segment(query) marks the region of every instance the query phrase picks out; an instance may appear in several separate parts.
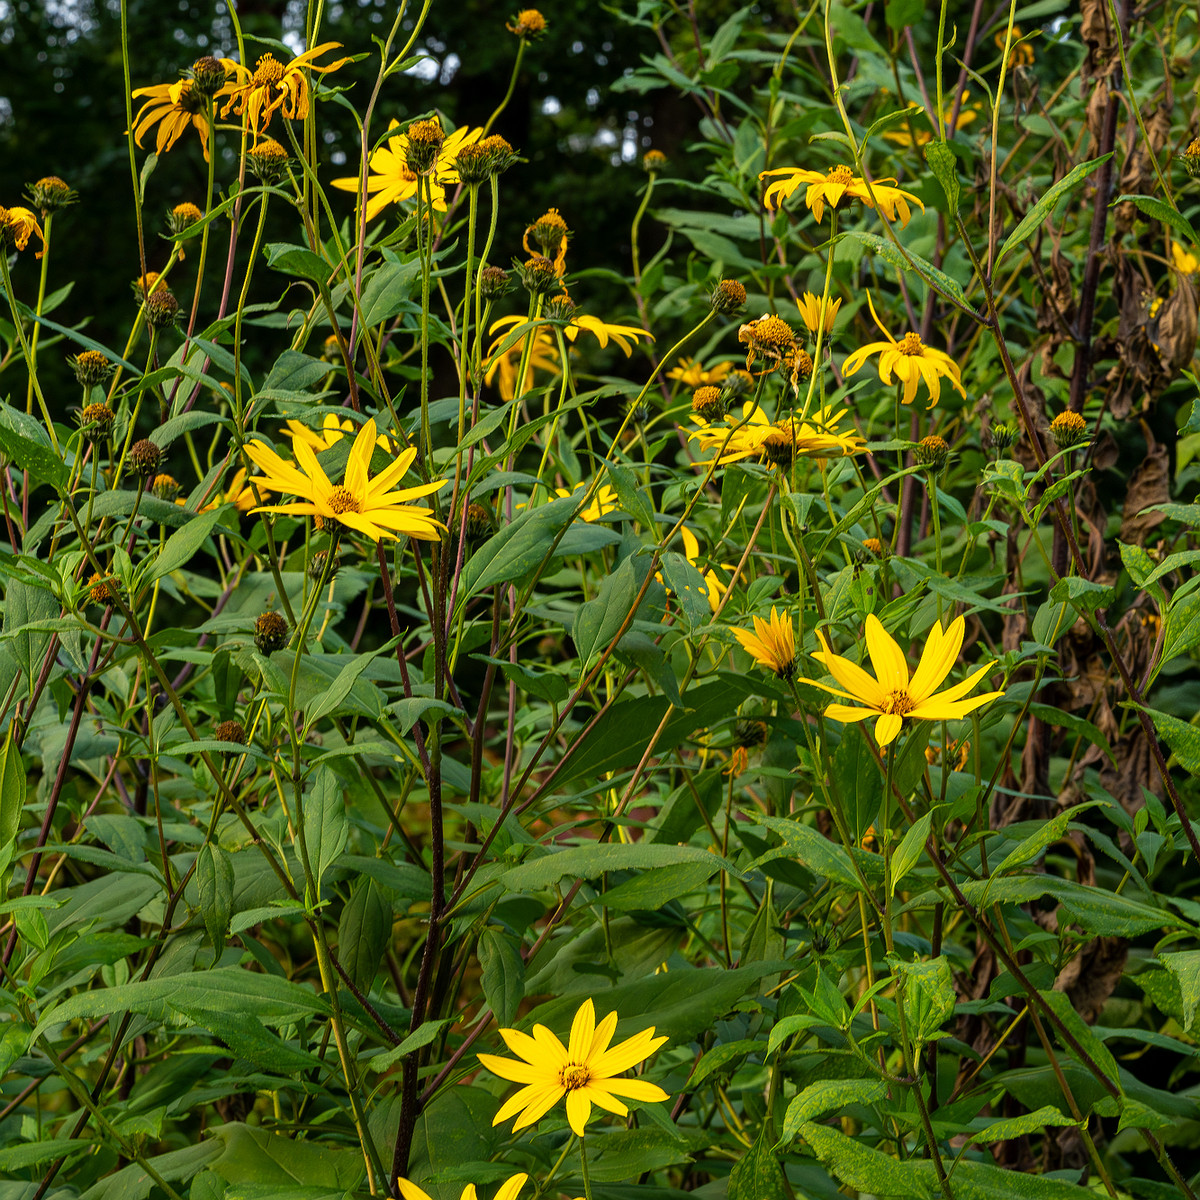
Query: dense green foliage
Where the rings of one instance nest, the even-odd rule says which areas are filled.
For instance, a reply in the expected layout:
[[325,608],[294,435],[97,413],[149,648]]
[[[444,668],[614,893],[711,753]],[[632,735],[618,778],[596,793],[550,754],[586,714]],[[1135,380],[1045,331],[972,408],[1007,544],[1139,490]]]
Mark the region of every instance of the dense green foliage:
[[[1200,936],[1200,677],[1200,422],[1196,375],[1200,186],[1195,7],[1123,4],[689,6],[658,0],[518,13],[437,0],[426,6],[182,8],[10,6],[0,14],[0,242],[0,484],[0,1200],[255,1200],[375,1195],[619,1199],[823,1200],[842,1194],[970,1200],[1195,1197]],[[35,53],[45,79],[20,82]]]

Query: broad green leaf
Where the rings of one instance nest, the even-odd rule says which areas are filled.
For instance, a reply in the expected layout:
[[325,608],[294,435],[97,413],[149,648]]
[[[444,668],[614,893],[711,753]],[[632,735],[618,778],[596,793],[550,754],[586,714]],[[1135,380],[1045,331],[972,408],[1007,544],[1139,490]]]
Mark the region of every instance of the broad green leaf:
[[946,196],[950,216],[957,214],[959,206],[960,188],[956,158],[953,152],[945,142],[935,140],[928,144],[925,151],[926,160]]
[[693,629],[709,624],[712,619],[712,610],[709,600],[709,586],[699,569],[682,554],[673,551],[662,554],[660,566],[663,583],[677,603],[688,623]]
[[299,245],[280,243],[269,243],[263,249],[268,265],[275,270],[322,284],[329,280],[333,270],[332,266],[319,255],[305,247]]
[[[692,1160],[688,1150],[701,1139],[690,1139],[673,1126],[651,1128],[644,1125],[640,1128],[593,1133],[589,1127],[587,1146],[590,1179],[595,1183],[605,1184],[628,1183],[628,1189],[609,1189],[608,1195],[629,1193],[635,1196],[639,1190],[634,1183],[643,1174],[685,1164]],[[648,1103],[641,1112],[648,1113],[659,1107]]]
[[58,491],[66,486],[69,478],[68,468],[60,452],[55,450],[41,421],[6,403],[0,402],[0,451],[17,467],[28,472],[33,480],[48,483]]
[[797,1132],[812,1148],[817,1156],[837,1179],[857,1191],[888,1197],[902,1197],[914,1200],[932,1200],[936,1186],[930,1162],[911,1159],[901,1161],[868,1145],[862,1140],[849,1137],[833,1128],[808,1121],[802,1124]]
[[313,774],[313,787],[305,796],[303,803],[304,815],[303,822],[305,845],[316,888],[315,902],[322,898],[322,878],[344,849],[348,835],[348,824],[340,781],[329,767],[319,767]]
[[392,926],[392,909],[380,885],[373,879],[368,877],[357,880],[339,919],[337,941],[339,961],[359,990],[369,995],[372,982],[379,971],[390,942]]
[[1191,1030],[1195,1021],[1197,1008],[1200,1004],[1200,951],[1184,951],[1169,953],[1159,953],[1159,960],[1174,978],[1178,985],[1181,1002],[1181,1023],[1185,1030]]
[[420,262],[414,257],[410,262],[386,262],[374,271],[364,287],[361,301],[364,327],[371,328],[393,318],[404,309],[415,286],[421,277]]
[[782,848],[771,851],[755,862],[754,867],[784,855],[792,857],[802,866],[820,876],[857,891],[863,886],[845,849],[826,838],[817,830],[794,820],[759,815],[755,820],[780,836],[784,843]]
[[855,723],[842,727],[841,739],[829,766],[829,781],[833,795],[841,805],[854,840],[859,845],[878,817],[883,795],[883,781],[880,770],[867,749],[861,727]]
[[1100,801],[1091,801],[1064,811],[1049,821],[1039,823],[1033,833],[1015,848],[998,864],[992,870],[993,877],[1003,876],[1016,868],[1038,857],[1046,847],[1062,838],[1068,824],[1078,813],[1098,805]]
[[534,671],[519,662],[513,663],[506,659],[499,659],[483,654],[474,654],[473,657],[480,661],[493,664],[499,667],[505,679],[514,684],[521,690],[536,698],[556,703],[566,700],[569,694],[569,689],[566,679],[561,675],[551,671]]
[[[1121,1075],[1114,1057],[1090,1025],[1083,1020],[1065,992],[1039,989],[1039,994],[1048,1007],[1052,1010],[1077,1044],[1105,1074],[1111,1082],[1121,1086]],[[1056,1034],[1066,1052],[1077,1058],[1076,1053],[1056,1028]]]
[[885,10],[886,23],[892,31],[900,32],[907,26],[913,26],[919,24],[924,12],[924,0],[888,0]]
[[170,1008],[186,1015],[194,1008],[208,1012],[249,1013],[261,1020],[275,1024],[300,1022],[314,1015],[329,1015],[328,1003],[308,987],[291,983],[277,976],[238,968],[215,968],[210,970],[133,982],[79,993],[70,997],[43,1015],[33,1034],[35,1039],[54,1027],[76,1020],[128,1010],[146,1015],[160,1022],[168,1018]]
[[370,1058],[368,1065],[372,1071],[379,1072],[388,1070],[409,1054],[430,1044],[437,1039],[445,1028],[457,1021],[457,1016],[443,1019],[425,1021],[418,1029],[407,1036],[396,1046],[383,1053]]
[[484,996],[492,1010],[498,1027],[511,1027],[525,993],[525,965],[521,955],[519,943],[512,935],[493,926],[487,926],[480,935],[477,947]]
[[768,1124],[764,1121],[760,1128],[758,1136],[751,1148],[745,1152],[731,1170],[727,1190],[728,1200],[790,1200],[791,1193],[785,1182],[771,1140],[768,1136]]
[[161,551],[152,560],[142,581],[144,585],[166,576],[186,565],[199,550],[223,514],[222,508],[197,515],[168,538]]
[[310,728],[323,717],[335,713],[346,699],[364,671],[377,656],[390,653],[403,639],[402,634],[391,639],[377,649],[367,653],[349,656],[328,688],[317,696],[314,701],[306,710],[306,727]]
[[892,858],[892,888],[893,894],[901,881],[920,859],[930,832],[932,814],[932,810],[922,815],[905,833]]
[[1112,201],[1110,207],[1127,202],[1133,203],[1141,212],[1152,219],[1160,221],[1168,225],[1194,248],[1200,245],[1200,239],[1191,223],[1175,208],[1158,198],[1144,195],[1122,194]]
[[698,861],[664,865],[647,871],[604,892],[597,900],[602,906],[625,911],[647,910],[655,911],[703,886],[716,870],[716,864],[708,861]]
[[482,589],[498,584],[520,584],[535,570],[545,557],[554,539],[572,520],[578,506],[578,497],[561,497],[535,508],[527,509],[492,537],[473,550],[462,571],[458,596],[460,603]]
[[233,910],[234,874],[233,865],[229,853],[218,845],[209,842],[202,847],[198,856],[196,870],[201,912],[215,952],[219,956],[224,946]]
[[51,639],[52,634],[32,632],[30,627],[36,623],[56,618],[61,610],[60,605],[48,588],[27,583],[11,576],[6,583],[2,638],[11,640],[12,654],[25,677],[28,694],[32,693]]
[[649,530],[654,528],[654,512],[651,495],[639,482],[631,469],[611,462],[606,462],[605,469],[619,500],[621,507],[645,529]]
[[1050,590],[1050,600],[1057,602],[1069,602],[1082,612],[1090,614],[1111,604],[1114,593],[1114,588],[1075,576],[1068,576],[1060,579]]
[[1060,1127],[1078,1124],[1072,1118],[1065,1116],[1054,1106],[1044,1106],[1034,1112],[1011,1118],[1001,1118],[989,1121],[986,1128],[972,1134],[967,1141],[973,1144],[985,1144],[1002,1141],[1038,1133],[1049,1127]]
[[1077,165],[1064,178],[1053,184],[1029,210],[1003,244],[995,260],[997,266],[1007,254],[1021,245],[1048,222],[1060,200],[1083,183],[1090,174],[1111,157],[1111,153]]
[[623,560],[612,573],[604,577],[595,598],[579,606],[571,631],[579,661],[579,672],[585,673],[594,655],[606,649],[621,627],[628,620],[636,598],[648,573],[651,560],[650,555],[631,555]]
[[903,1008],[909,1035],[917,1043],[931,1041],[940,1036],[941,1028],[953,1015],[956,996],[949,960],[943,956],[924,962],[892,962],[893,970],[901,985]]
[[1179,764],[1192,775],[1200,775],[1200,728],[1166,713],[1148,708],[1143,708],[1152,720],[1155,731],[1167,744]]
[[209,1168],[230,1184],[261,1187],[266,1186],[289,1188],[300,1186],[329,1188],[338,1193],[355,1190],[366,1176],[362,1152],[356,1148],[328,1145],[230,1121],[216,1127],[210,1136],[223,1147],[220,1154],[209,1163]]
[[707,850],[688,846],[672,846],[653,843],[612,843],[608,844],[591,844],[548,853],[506,871],[498,877],[498,882],[513,893],[531,893],[553,887],[561,878],[594,879],[608,872],[624,870],[647,870],[684,863],[702,863],[710,875],[724,870],[739,878],[741,874],[731,862]]
[[822,1079],[808,1085],[789,1103],[777,1148],[786,1148],[795,1139],[804,1123],[818,1119],[833,1111],[840,1111],[853,1104],[870,1105],[887,1098],[888,1086],[883,1080],[865,1079]]

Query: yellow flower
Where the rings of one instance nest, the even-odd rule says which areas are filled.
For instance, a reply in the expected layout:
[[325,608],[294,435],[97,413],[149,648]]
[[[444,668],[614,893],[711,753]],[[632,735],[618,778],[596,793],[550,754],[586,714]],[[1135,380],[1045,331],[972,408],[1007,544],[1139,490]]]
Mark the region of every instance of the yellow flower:
[[[909,120],[883,133],[883,137],[899,147],[926,146],[933,138],[932,124],[924,108],[914,104],[910,109]],[[966,104],[970,93],[964,93],[963,100],[954,129],[961,129],[975,121],[978,115],[979,103]],[[942,127],[948,125],[954,109],[954,103],[952,97],[944,103],[942,111]]]
[[494,1126],[516,1115],[513,1132],[534,1124],[565,1096],[568,1123],[577,1136],[584,1137],[592,1103],[621,1117],[628,1115],[628,1108],[618,1096],[651,1103],[669,1099],[664,1090],[642,1079],[620,1078],[621,1074],[642,1062],[667,1041],[667,1037],[655,1037],[653,1026],[610,1048],[618,1017],[611,1011],[597,1027],[593,1002],[590,998],[581,1005],[574,1018],[567,1047],[546,1026],[534,1025],[532,1036],[513,1029],[501,1029],[499,1033],[520,1062],[485,1054],[477,1055],[481,1065],[498,1076],[525,1085],[495,1114]]
[[721,383],[733,368],[733,363],[728,361],[715,364],[710,368],[704,368],[699,360],[681,356],[677,366],[665,375],[668,380],[678,381],[690,388],[696,388],[705,385],[715,385]]
[[233,503],[240,512],[248,512],[273,490],[267,486],[266,480],[256,477],[249,477],[245,468],[239,468],[235,473],[228,488],[215,504]]
[[865,180],[854,175],[848,167],[839,164],[825,173],[785,167],[760,173],[760,179],[775,176],[781,177],[769,185],[763,198],[766,209],[776,209],[803,184],[808,184],[804,200],[818,222],[822,220],[825,203],[836,210],[846,196],[860,200],[869,207],[878,207],[893,222],[899,218],[900,226],[906,226],[912,213],[907,202],[911,201],[924,211],[924,206],[917,197],[894,186],[897,180],[890,178],[872,181],[869,189]]
[[831,298],[823,303],[822,298],[805,291],[799,306],[800,317],[806,327],[815,338],[820,327],[823,337],[829,337],[842,302],[841,298]]
[[[0,206],[0,245],[13,244],[18,251],[25,249],[31,235],[35,235],[44,243],[43,234],[35,214],[27,208],[21,206],[7,207]],[[41,257],[41,252],[36,256]]]
[[[1020,26],[1014,24],[1012,30],[1013,45],[1008,58],[1007,67],[1011,69],[1017,66],[1029,67],[1035,63],[1035,54],[1032,44],[1027,41],[1021,41],[1023,34]],[[1007,30],[1001,30],[995,34],[993,41],[999,51],[1003,51],[1006,41]]]
[[313,48],[287,63],[281,63],[271,52],[260,56],[253,71],[229,59],[219,60],[235,77],[217,92],[216,96],[227,98],[222,110],[223,117],[232,112],[241,117],[245,126],[257,136],[267,128],[274,113],[279,110],[288,119],[305,119],[310,109],[310,86],[305,70],[324,73],[336,70],[352,59],[345,57],[320,67],[313,61],[328,50],[339,48],[341,44],[330,41]]
[[[388,205],[413,198],[417,192],[417,175],[407,164],[409,138],[405,132],[388,138],[386,146],[379,148],[370,155],[367,188],[366,220],[372,220]],[[432,170],[427,183],[435,211],[446,211],[445,186],[460,182],[455,160],[458,153],[464,146],[477,143],[483,131],[462,126],[446,137],[437,150]],[[360,185],[359,178],[355,176],[333,180],[331,185],[343,191],[358,192]],[[400,123],[394,119],[389,122],[389,129],[398,129]]]
[[574,316],[564,331],[566,338],[574,344],[581,331],[593,334],[597,339],[601,347],[605,347],[610,339],[621,348],[627,358],[631,356],[633,346],[641,337],[653,341],[653,337],[643,329],[631,326],[607,323],[596,317],[584,314]]
[[1200,258],[1183,249],[1177,242],[1172,242],[1172,258],[1175,269],[1181,274],[1193,274],[1200,270]]
[[761,458],[767,454],[771,443],[780,441],[780,434],[785,435],[788,451],[788,466],[792,457],[824,458],[850,456],[865,452],[865,441],[855,432],[839,432],[838,427],[849,411],[845,409],[833,414],[831,406],[820,410],[804,421],[789,415],[772,424],[752,400],[743,404],[741,420],[729,414],[722,423],[701,422],[701,428],[691,434],[688,440],[699,440],[701,450],[724,447],[717,465],[725,465],[752,457]]
[[[707,589],[705,595],[711,610],[716,613],[724,593],[728,590],[728,586],[722,582],[713,570],[710,569],[702,574]],[[698,567],[699,551],[699,542],[695,535],[684,525],[680,531],[686,557],[689,562]],[[721,564],[726,569],[732,569],[729,564]]]
[[[518,1174],[508,1179],[496,1193],[494,1200],[514,1200],[528,1178],[527,1174]],[[405,1178],[399,1177],[396,1181],[404,1200],[431,1200],[427,1193]],[[468,1184],[463,1189],[460,1200],[477,1200],[477,1192],[474,1184]]]
[[[620,508],[619,500],[613,487],[609,485],[602,485],[597,491],[589,505],[583,509],[579,515],[585,522],[593,522]],[[562,488],[555,488],[556,497],[564,497],[575,495],[587,487],[587,483],[581,482],[572,489]]]
[[[511,400],[517,393],[517,375],[522,357],[526,334],[502,352],[498,350],[505,340],[502,334],[489,347],[485,383],[490,386],[498,374],[500,394],[504,400]],[[533,387],[535,368],[549,371],[555,374],[559,372],[558,350],[554,340],[544,328],[539,327],[532,331],[534,338],[524,380],[520,382],[520,391],[524,393]],[[488,330],[492,335],[524,321],[524,317],[511,316],[497,319]]]
[[204,100],[190,80],[181,80],[172,84],[164,84],[138,89],[132,92],[133,98],[148,97],[133,120],[135,142],[140,148],[144,134],[156,123],[159,127],[156,137],[155,152],[161,154],[170,150],[189,127],[195,128],[201,140],[205,161],[209,158],[208,133],[209,129]]
[[854,351],[843,364],[843,374],[848,377],[857,371],[871,354],[880,353],[878,368],[880,380],[886,385],[891,385],[893,372],[904,386],[903,402],[910,405],[916,397],[919,383],[923,381],[930,392],[930,407],[936,405],[940,397],[940,378],[945,377],[965,398],[966,394],[961,382],[961,367],[944,352],[924,345],[917,333],[909,332],[898,343],[879,321],[868,291],[868,301],[872,316],[887,340],[869,343]]
[[781,678],[788,679],[794,674],[796,666],[793,626],[790,617],[783,616],[772,606],[769,622],[753,615],[754,632],[737,629],[733,630],[734,635],[743,648],[748,652],[757,664],[772,671]]
[[522,9],[506,25],[507,30],[523,38],[533,39],[542,36],[546,32],[547,26],[546,19],[538,9]]
[[911,679],[903,653],[873,613],[866,618],[866,641],[875,679],[857,664],[832,653],[822,633],[817,633],[823,649],[812,655],[826,666],[840,687],[814,681],[807,681],[831,694],[855,701],[857,706],[830,704],[824,715],[840,722],[855,722],[878,716],[874,734],[880,747],[889,745],[899,733],[904,718],[943,721],[960,719],[1003,693],[995,690],[968,699],[964,698],[994,664],[984,663],[959,684],[937,693],[954,665],[962,645],[966,623],[960,615],[944,632],[939,622],[932,627],[919,664]]
[[252,510],[315,516],[350,528],[375,541],[385,537],[407,536],[435,542],[444,528],[425,506],[405,503],[438,490],[448,481],[442,480],[396,491],[392,490],[408,470],[416,456],[415,446],[401,454],[373,480],[370,476],[370,461],[377,439],[375,420],[371,418],[360,428],[346,464],[344,482],[335,487],[318,462],[312,448],[302,440],[292,442],[297,464],[287,463],[263,442],[251,441],[245,447],[247,455],[265,475],[264,483],[270,490],[302,497],[302,501],[276,506],[261,506]]

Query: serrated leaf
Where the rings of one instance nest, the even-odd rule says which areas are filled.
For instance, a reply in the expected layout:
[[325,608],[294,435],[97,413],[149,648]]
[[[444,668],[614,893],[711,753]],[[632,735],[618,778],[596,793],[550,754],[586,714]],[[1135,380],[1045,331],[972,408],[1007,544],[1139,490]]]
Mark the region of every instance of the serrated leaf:
[[817,1081],[806,1086],[789,1104],[784,1119],[783,1130],[776,1148],[785,1149],[798,1135],[804,1123],[815,1120],[835,1110],[841,1110],[852,1104],[870,1105],[887,1098],[888,1086],[884,1081],[873,1079],[831,1079]]
[[1026,241],[1048,221],[1059,201],[1076,188],[1082,185],[1086,178],[1097,168],[1112,157],[1110,153],[1077,165],[1064,178],[1053,184],[1039,200],[1027,212],[1025,216],[1005,241],[995,260],[996,266],[1011,252]]
[[234,872],[231,858],[228,852],[212,842],[207,842],[201,849],[197,859],[196,871],[201,913],[216,954],[218,958],[224,946],[232,915],[234,886]]
[[481,984],[485,998],[491,1008],[498,1027],[505,1028],[512,1025],[525,992],[525,965],[516,939],[511,935],[490,925],[482,931],[478,944],[478,954],[481,971]]
[[326,767],[318,767],[313,773],[313,784],[311,792],[305,796],[303,820],[305,843],[316,886],[315,902],[321,900],[323,876],[344,849],[348,836],[348,825],[341,785],[333,771]]
[[926,160],[932,172],[937,179],[946,197],[950,216],[956,216],[959,206],[960,186],[955,155],[945,141],[932,141],[926,147],[925,154]]

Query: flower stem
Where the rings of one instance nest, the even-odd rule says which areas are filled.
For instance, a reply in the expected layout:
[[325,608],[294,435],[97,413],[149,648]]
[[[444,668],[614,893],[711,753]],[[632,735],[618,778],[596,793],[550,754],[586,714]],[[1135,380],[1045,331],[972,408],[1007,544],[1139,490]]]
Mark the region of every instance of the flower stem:
[[590,1179],[587,1162],[586,1145],[586,1137],[580,1137],[579,1142],[582,1175],[586,1200],[593,1200]]

